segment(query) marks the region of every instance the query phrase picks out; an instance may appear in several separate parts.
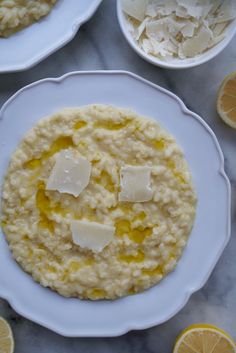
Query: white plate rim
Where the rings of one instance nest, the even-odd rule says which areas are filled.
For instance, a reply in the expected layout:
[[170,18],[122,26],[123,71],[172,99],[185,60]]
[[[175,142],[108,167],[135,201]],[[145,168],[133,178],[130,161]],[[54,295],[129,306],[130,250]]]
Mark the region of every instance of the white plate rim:
[[122,70],[99,70],[95,71],[74,71],[57,78],[45,78],[32,83],[24,87],[18,91],[5,102],[0,110],[0,121],[1,123],[3,113],[10,103],[23,92],[31,88],[44,82],[49,82],[60,83],[67,78],[74,75],[126,75],[156,89],[174,99],[177,101],[183,113],[191,116],[199,122],[213,140],[217,152],[220,159],[220,165],[217,173],[222,176],[226,186],[227,196],[227,217],[225,237],[221,249],[219,249],[217,255],[202,280],[199,284],[184,291],[184,298],[179,306],[174,309],[170,314],[165,316],[162,320],[154,319],[144,323],[140,322],[135,322],[123,323],[122,327],[117,328],[113,331],[108,329],[102,329],[98,332],[83,332],[83,334],[66,331],[65,328],[55,327],[46,321],[35,318],[34,316],[22,308],[19,308],[15,302],[14,294],[10,293],[5,289],[0,287],[0,298],[7,300],[15,311],[26,318],[59,334],[66,337],[115,337],[120,336],[132,330],[143,330],[163,323],[169,320],[181,310],[185,306],[192,294],[201,289],[205,284],[210,276],[222,253],[230,239],[231,231],[231,185],[224,169],[224,156],[218,141],[213,131],[201,117],[187,108],[181,99],[173,93],[131,72]]
[[0,68],[0,73],[4,73],[19,72],[24,71],[30,69],[63,47],[71,41],[79,30],[81,26],[89,20],[94,14],[103,0],[93,0],[93,1],[87,11],[78,19],[68,26],[68,31],[58,45],[54,45],[53,42],[49,49],[38,53],[33,59],[29,60],[25,63],[19,63],[18,65],[14,65],[4,66],[4,68]]

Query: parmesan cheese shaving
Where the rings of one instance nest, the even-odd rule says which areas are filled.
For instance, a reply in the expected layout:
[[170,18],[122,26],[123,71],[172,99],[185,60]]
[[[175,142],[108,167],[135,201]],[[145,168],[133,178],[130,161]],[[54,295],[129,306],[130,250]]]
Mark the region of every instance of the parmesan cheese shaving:
[[71,230],[73,242],[76,245],[80,246],[81,248],[85,248],[90,250],[94,252],[99,252],[103,250],[112,240],[114,236],[115,231],[115,227],[94,222],[82,221],[71,221]]
[[205,27],[202,27],[199,31],[199,33],[194,37],[188,39],[184,42],[182,47],[184,56],[186,57],[190,57],[195,56],[205,51],[210,45],[212,37],[212,32],[209,28]]
[[225,31],[230,23],[236,16],[236,2],[233,0],[122,0],[123,10],[127,16],[129,29],[134,39],[141,48],[147,53],[157,57],[162,60],[170,60],[192,58],[205,52],[224,39]]
[[153,195],[153,192],[150,185],[151,180],[151,168],[146,166],[126,166],[121,168],[120,174],[121,184],[121,191],[119,194],[119,201],[139,202],[143,202],[151,200]]
[[141,21],[144,19],[145,15],[146,8],[148,1],[149,0],[123,0],[122,3],[123,10],[129,15],[137,20]]
[[86,188],[90,180],[91,166],[90,162],[86,159],[82,157],[75,157],[70,150],[64,150],[58,154],[55,164],[48,179],[46,187],[47,190],[56,190],[62,193],[68,193],[74,195],[75,197],[79,196],[82,191]]

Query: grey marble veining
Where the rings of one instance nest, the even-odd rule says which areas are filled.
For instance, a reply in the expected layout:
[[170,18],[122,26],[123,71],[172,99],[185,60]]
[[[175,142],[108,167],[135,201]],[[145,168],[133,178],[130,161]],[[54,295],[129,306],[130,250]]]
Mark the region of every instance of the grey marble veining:
[[232,185],[232,236],[230,242],[207,283],[203,289],[193,295],[183,310],[173,318],[164,324],[150,329],[138,332],[131,332],[121,337],[115,338],[64,338],[23,318],[14,312],[5,301],[0,300],[0,315],[8,319],[13,329],[16,343],[15,353],[93,353],[132,353],[170,353],[176,336],[186,326],[195,322],[207,322],[218,325],[230,332],[236,341],[236,196],[236,132],[221,122],[216,112],[216,94],[218,86],[226,74],[236,69],[236,37],[231,43],[221,54],[211,61],[196,68],[178,71],[166,70],[152,66],[137,56],[127,44],[121,33],[116,16],[115,0],[104,0],[94,17],[82,27],[72,42],[35,67],[22,73],[0,75],[0,106],[21,87],[36,80],[47,77],[56,77],[73,70],[83,70],[116,69],[132,71],[157,84],[170,90],[180,96],[188,107],[203,117],[212,128],[218,138],[224,153],[226,162],[225,166]]

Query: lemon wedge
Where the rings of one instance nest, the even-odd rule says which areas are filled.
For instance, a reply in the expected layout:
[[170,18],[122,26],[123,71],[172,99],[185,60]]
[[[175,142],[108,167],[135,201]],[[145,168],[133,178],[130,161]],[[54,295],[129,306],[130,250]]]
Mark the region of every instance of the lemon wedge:
[[185,329],[177,338],[174,348],[173,353],[236,353],[236,346],[234,340],[227,333],[215,326],[207,324],[194,324]]
[[14,341],[12,331],[9,325],[6,321],[6,320],[0,317],[0,353],[13,353],[14,349]]
[[232,127],[236,129],[236,71],[235,71],[230,74],[226,76],[220,87],[218,95],[217,104],[217,110],[220,116],[225,123]]

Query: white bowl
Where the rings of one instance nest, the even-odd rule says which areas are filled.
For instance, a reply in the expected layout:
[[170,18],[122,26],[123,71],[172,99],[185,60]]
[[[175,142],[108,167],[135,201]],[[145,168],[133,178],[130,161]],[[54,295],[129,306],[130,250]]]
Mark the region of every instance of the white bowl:
[[0,73],[22,71],[32,67],[72,40],[82,24],[86,22],[95,12],[102,0],[59,0],[52,9],[51,13],[37,22],[29,26],[7,38],[0,38]]
[[117,0],[117,14],[121,30],[124,36],[131,47],[137,54],[150,63],[160,67],[172,69],[182,69],[194,67],[204,63],[212,59],[220,53],[230,42],[234,36],[236,32],[236,18],[230,23],[225,32],[225,38],[219,43],[215,46],[203,53],[193,58],[184,59],[175,59],[171,61],[164,61],[157,58],[156,57],[146,53],[141,49],[132,36],[128,28],[127,22],[127,17],[122,9],[122,0]]
[[28,318],[65,336],[116,336],[133,329],[143,329],[165,322],[178,312],[186,303],[191,295],[205,284],[230,237],[230,185],[224,171],[224,158],[214,133],[200,117],[189,111],[178,97],[166,90],[128,72],[96,71],[98,72],[74,72],[56,79],[45,79],[34,83],[20,90],[4,104],[0,112],[0,182],[1,184],[10,158],[18,143],[26,132],[44,116],[50,115],[63,108],[99,103],[132,109],[139,114],[157,119],[177,140],[183,149],[191,171],[198,198],[196,220],[186,248],[175,270],[157,285],[142,293],[112,301],[89,301],[72,298],[65,298],[33,281],[32,277],[24,272],[12,258],[9,248],[0,229],[0,297],[5,298],[17,312]]

